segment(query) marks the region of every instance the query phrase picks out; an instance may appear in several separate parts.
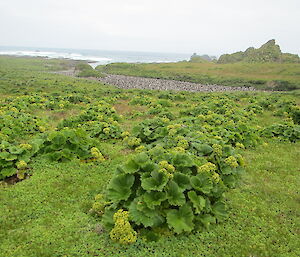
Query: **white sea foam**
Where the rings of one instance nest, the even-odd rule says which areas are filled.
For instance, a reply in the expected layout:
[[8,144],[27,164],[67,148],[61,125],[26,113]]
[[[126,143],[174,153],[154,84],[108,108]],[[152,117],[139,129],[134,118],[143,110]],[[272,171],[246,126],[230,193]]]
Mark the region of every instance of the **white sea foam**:
[[33,57],[56,58],[62,58],[76,60],[81,60],[86,61],[94,68],[99,65],[103,65],[115,62],[136,63],[162,63],[175,62],[189,59],[189,56],[185,54],[157,53],[145,52],[112,51],[94,50],[86,50],[62,49],[46,48],[42,49],[36,48],[28,48],[1,47],[0,45],[0,55],[25,56]]
[[103,63],[108,63],[112,61],[112,59],[110,58],[95,56],[84,55],[77,53],[56,52],[44,51],[0,51],[0,55],[24,56],[37,57],[44,57],[53,59],[54,58],[62,58],[76,60],[83,60],[92,62]]

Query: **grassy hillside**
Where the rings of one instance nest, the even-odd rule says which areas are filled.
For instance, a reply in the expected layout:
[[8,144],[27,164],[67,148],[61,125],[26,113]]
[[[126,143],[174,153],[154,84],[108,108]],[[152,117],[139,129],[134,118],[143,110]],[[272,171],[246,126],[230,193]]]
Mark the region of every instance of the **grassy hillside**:
[[300,88],[300,64],[257,63],[242,63],[226,64],[204,63],[198,63],[181,62],[177,63],[157,64],[129,64],[121,63],[111,64],[104,66],[98,66],[98,69],[108,73],[157,78],[171,79],[198,83],[211,84],[217,84],[231,86],[252,86],[259,89],[280,90],[288,90]]
[[[217,256],[298,257],[300,253],[300,235],[299,198],[300,176],[298,161],[300,157],[299,98],[291,93],[266,93],[262,92],[232,93],[200,93],[135,90],[120,90],[94,81],[49,73],[55,68],[63,69],[72,63],[52,60],[0,57],[0,177],[0,257],[101,256],[118,256],[122,257],[149,256]],[[225,211],[213,212],[218,221],[207,229],[202,226],[189,233],[176,234],[166,227],[155,235],[153,242],[143,235],[138,225],[134,227],[139,233],[135,244],[121,245],[111,240],[109,229],[103,227],[103,218],[91,213],[96,195],[106,192],[107,185],[122,169],[116,167],[125,164],[141,151],[147,153],[157,147],[162,147],[171,154],[197,159],[197,169],[203,167],[202,162],[208,159],[212,162],[217,158],[213,153],[209,155],[193,147],[198,141],[222,145],[224,152],[227,147],[243,156],[246,164],[235,185],[227,189],[222,198],[229,213],[219,220],[219,215]],[[20,166],[21,145],[30,151],[29,145],[35,139],[44,140],[25,166]],[[135,65],[143,69],[157,67],[161,70],[172,69],[178,65],[190,65],[198,68],[198,64]],[[91,155],[90,146],[97,147],[103,158],[99,159]],[[232,177],[220,172],[221,181],[230,184]],[[4,172],[10,164],[16,174],[3,177]],[[73,138],[72,130],[82,132]],[[64,143],[65,135],[72,139]],[[124,136],[122,132],[129,132],[129,137]],[[177,210],[178,206],[172,206],[171,211]],[[241,74],[246,74],[241,65]],[[169,207],[165,201],[162,206]],[[109,65],[114,68],[119,66]]]

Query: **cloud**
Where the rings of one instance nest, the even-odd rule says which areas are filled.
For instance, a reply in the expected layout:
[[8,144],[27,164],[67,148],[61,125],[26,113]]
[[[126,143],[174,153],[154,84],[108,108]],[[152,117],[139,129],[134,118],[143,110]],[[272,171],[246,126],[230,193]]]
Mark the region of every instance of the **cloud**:
[[112,0],[108,1],[98,0],[26,0],[5,0],[0,2],[0,30],[1,36],[0,45],[36,46],[55,47],[90,48],[114,50],[133,50],[179,52],[191,53],[195,51],[200,53],[217,54],[242,50],[250,46],[257,47],[269,39],[275,38],[285,51],[299,53],[300,39],[297,34],[300,17],[300,0],[267,0],[263,1],[257,0],[248,1],[236,0],[188,0],[182,1],[154,0],[150,1],[140,0]]

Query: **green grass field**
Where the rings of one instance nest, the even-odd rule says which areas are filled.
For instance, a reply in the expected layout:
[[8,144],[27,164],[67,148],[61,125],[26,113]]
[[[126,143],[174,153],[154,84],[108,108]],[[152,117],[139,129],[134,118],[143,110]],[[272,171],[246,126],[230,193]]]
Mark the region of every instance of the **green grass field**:
[[[101,132],[96,136],[91,129],[98,122],[81,122],[79,126],[87,131],[93,142],[105,157],[105,161],[85,162],[75,154],[68,160],[69,156],[55,161],[49,159],[52,155],[42,149],[32,156],[25,171],[29,177],[14,184],[10,184],[10,178],[4,178],[0,184],[0,257],[105,256],[158,256],[204,256],[229,257],[233,256],[254,257],[300,257],[300,200],[299,196],[300,180],[299,160],[300,156],[300,132],[298,122],[299,97],[292,93],[266,93],[262,92],[242,93],[205,93],[169,92],[134,90],[122,90],[90,80],[73,78],[51,73],[49,71],[66,69],[74,64],[58,60],[53,60],[0,57],[0,142],[0,176],[4,164],[3,153],[5,149],[3,141],[7,141],[13,145],[29,142],[34,138],[43,138],[52,133],[58,133],[63,130],[61,126],[76,126],[66,122],[100,105],[104,105],[107,117],[101,117],[116,135],[122,131],[128,131],[131,135],[133,128],[153,119],[164,120],[168,117],[167,125],[184,124],[196,133],[200,131],[205,132],[201,136],[203,140],[212,140],[222,134],[223,141],[235,148],[242,142],[246,148],[237,150],[244,158],[246,163],[245,170],[235,188],[227,190],[224,197],[228,210],[228,218],[211,226],[209,230],[203,229],[183,234],[163,233],[157,241],[147,241],[139,234],[136,242],[129,245],[120,245],[110,239],[109,230],[102,230],[101,219],[90,213],[96,195],[104,192],[117,167],[136,155],[136,151],[120,136],[115,136]],[[144,70],[149,69],[149,76],[155,74],[155,67],[166,70],[166,74],[173,68],[197,71],[201,64],[179,63],[181,64],[135,65],[143,68],[138,71],[130,65],[125,69],[117,65],[110,71],[134,75],[145,75]],[[276,79],[299,80],[296,67],[287,65],[281,75],[276,75]],[[271,134],[262,132],[276,124],[286,125],[285,131]],[[260,79],[274,79],[273,74],[280,68],[274,66],[269,76],[262,73]],[[248,68],[240,68],[239,76],[254,68],[250,64]],[[154,146],[142,140],[141,145],[150,150]],[[154,141],[166,147],[163,137]],[[206,71],[214,72],[208,69],[219,66],[205,64]],[[15,117],[10,124],[6,122],[9,115]],[[242,121],[243,131],[235,130]],[[185,148],[184,152],[193,156],[189,148]],[[230,74],[229,70],[224,71],[219,74]],[[166,137],[172,142],[172,135]],[[227,113],[218,113],[222,109]],[[26,124],[22,118],[26,116]],[[237,121],[232,122],[237,116]]]
[[252,86],[259,89],[271,89],[274,87],[279,90],[283,90],[300,89],[300,64],[259,63],[241,63],[229,64],[201,63],[179,62],[177,63],[155,64],[131,64],[121,63],[111,64],[104,66],[98,66],[98,69],[109,73],[145,77],[171,79],[198,83],[211,84],[217,84],[231,86]]

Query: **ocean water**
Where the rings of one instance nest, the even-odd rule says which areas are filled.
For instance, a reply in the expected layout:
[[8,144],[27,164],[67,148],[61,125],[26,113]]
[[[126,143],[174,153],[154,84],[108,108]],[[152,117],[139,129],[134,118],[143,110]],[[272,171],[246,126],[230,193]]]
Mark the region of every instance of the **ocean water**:
[[176,62],[190,59],[190,55],[186,54],[174,53],[164,53],[144,52],[122,51],[115,51],[93,50],[74,49],[52,48],[26,47],[8,47],[0,46],[0,55],[27,56],[35,57],[56,58],[64,58],[76,60],[84,60],[89,62],[91,66],[95,67],[98,65],[118,62],[137,63],[153,63],[172,62]]

